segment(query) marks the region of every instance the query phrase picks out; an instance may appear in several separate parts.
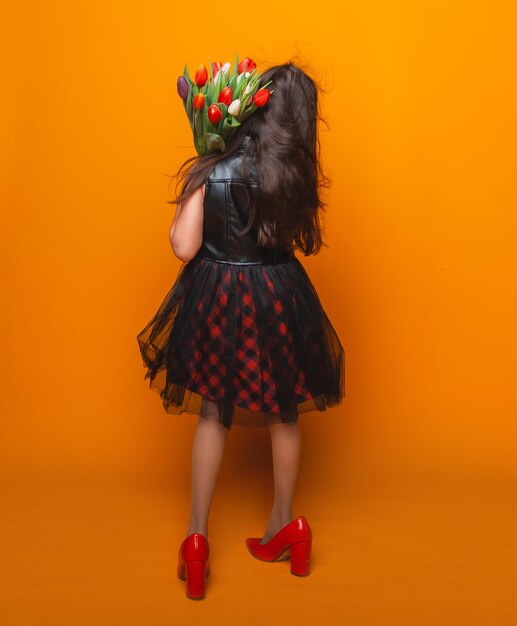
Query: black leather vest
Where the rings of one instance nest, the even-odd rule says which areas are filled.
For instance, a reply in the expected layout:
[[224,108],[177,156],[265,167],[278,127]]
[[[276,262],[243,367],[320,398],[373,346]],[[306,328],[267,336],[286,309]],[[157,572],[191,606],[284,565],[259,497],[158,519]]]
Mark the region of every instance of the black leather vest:
[[248,265],[249,264],[271,264],[284,263],[294,258],[294,252],[289,250],[266,248],[257,245],[257,230],[254,225],[246,234],[239,234],[247,224],[249,214],[246,206],[247,202],[245,187],[239,172],[243,153],[246,145],[250,140],[250,136],[245,136],[237,151],[233,154],[218,162],[206,181],[204,203],[203,242],[196,256],[224,263]]

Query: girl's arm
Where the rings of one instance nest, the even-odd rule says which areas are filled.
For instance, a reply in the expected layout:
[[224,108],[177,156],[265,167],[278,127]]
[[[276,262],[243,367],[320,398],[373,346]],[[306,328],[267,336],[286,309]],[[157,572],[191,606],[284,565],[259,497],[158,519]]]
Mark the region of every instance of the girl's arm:
[[196,254],[200,248],[202,243],[203,227],[203,208],[205,189],[204,184],[195,191],[183,202],[177,205],[176,212],[170,231],[169,236],[170,242],[174,253],[181,261],[186,262],[190,261]]

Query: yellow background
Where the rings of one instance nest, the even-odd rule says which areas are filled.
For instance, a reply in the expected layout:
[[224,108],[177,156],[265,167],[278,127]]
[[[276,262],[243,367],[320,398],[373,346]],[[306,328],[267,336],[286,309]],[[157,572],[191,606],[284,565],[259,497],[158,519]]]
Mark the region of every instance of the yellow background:
[[[509,595],[515,578],[516,372],[516,9],[511,1],[316,3],[172,3],[150,2],[17,2],[0,25],[2,56],[1,168],[3,300],[3,354],[0,465],[3,513],[0,519],[2,625],[84,624],[242,623],[388,625],[508,624],[517,622],[517,608]],[[175,578],[176,552],[188,526],[190,453],[196,417],[166,415],[157,394],[149,390],[135,339],[171,286],[180,266],[167,241],[173,216],[171,175],[193,152],[190,130],[175,84],[187,61],[192,74],[199,63],[232,60],[252,56],[261,70],[291,58],[303,64],[323,87],[322,165],[333,180],[325,222],[328,247],[318,257],[301,258],[345,347],[347,396],[339,408],[303,416],[303,459],[293,513],[306,515],[314,531],[312,575],[303,579],[289,575],[287,563],[265,564],[250,558],[243,538],[262,534],[273,499],[268,431],[232,428],[209,522],[213,570],[206,601],[195,604],[184,597],[184,583]]]

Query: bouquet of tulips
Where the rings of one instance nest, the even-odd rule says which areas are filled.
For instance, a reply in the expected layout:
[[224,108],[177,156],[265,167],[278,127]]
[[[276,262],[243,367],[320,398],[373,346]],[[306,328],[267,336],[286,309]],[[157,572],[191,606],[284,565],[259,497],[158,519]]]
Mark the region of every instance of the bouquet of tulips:
[[227,142],[244,120],[259,108],[266,105],[273,91],[265,88],[273,81],[270,81],[259,90],[260,75],[257,71],[255,62],[249,56],[239,63],[237,54],[233,71],[229,62],[223,64],[219,62],[209,63],[210,73],[204,65],[198,65],[193,82],[190,78],[186,64],[184,72],[177,80],[178,93],[182,100],[192,129],[196,151],[201,156],[212,153],[224,152]]

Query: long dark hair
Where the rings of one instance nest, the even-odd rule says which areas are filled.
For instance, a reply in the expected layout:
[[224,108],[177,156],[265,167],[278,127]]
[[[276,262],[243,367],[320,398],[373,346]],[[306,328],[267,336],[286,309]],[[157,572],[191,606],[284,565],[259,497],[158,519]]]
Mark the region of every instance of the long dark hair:
[[[321,188],[330,186],[332,180],[323,173],[320,161],[320,146],[317,124],[322,119],[317,92],[321,89],[314,80],[296,64],[289,62],[271,67],[261,74],[260,87],[272,79],[269,89],[274,91],[266,106],[258,109],[244,121],[229,141],[223,153],[190,157],[178,170],[176,187],[183,182],[181,194],[168,203],[179,204],[204,183],[217,163],[235,152],[246,134],[251,138],[243,153],[241,173],[249,201],[249,220],[244,232],[256,225],[259,246],[300,249],[305,256],[318,253],[322,245],[329,247],[323,240],[320,210],[326,210],[327,203],[322,200],[320,194]],[[252,186],[252,163],[259,180],[259,186]]]

